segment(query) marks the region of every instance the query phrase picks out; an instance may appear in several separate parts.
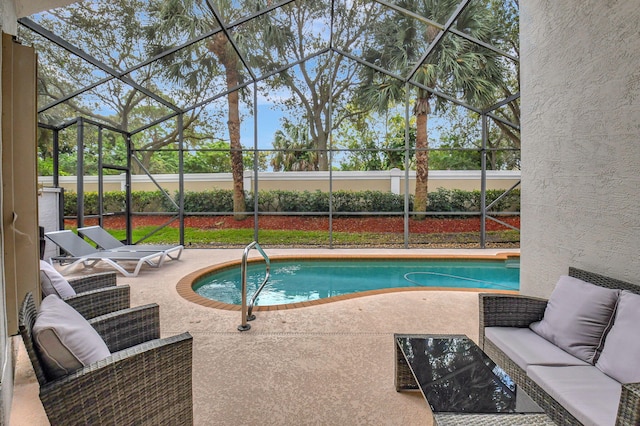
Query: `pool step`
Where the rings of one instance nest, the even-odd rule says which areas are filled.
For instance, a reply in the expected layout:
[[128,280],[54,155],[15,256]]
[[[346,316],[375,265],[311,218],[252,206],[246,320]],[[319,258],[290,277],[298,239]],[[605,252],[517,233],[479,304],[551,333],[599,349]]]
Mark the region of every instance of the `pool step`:
[[512,256],[514,257],[509,256],[505,261],[505,267],[508,268],[515,268],[519,269],[520,267],[520,257],[518,256]]

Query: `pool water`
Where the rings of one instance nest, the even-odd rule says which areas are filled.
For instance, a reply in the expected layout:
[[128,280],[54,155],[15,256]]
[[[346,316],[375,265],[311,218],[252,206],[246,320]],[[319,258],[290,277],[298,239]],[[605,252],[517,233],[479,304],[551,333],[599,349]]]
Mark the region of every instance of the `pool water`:
[[[515,290],[519,290],[519,268],[515,267],[504,260],[448,260],[414,259],[315,259],[311,260],[271,260],[271,278],[256,301],[256,306],[264,306],[295,303],[342,295],[381,289],[412,287],[434,287]],[[194,291],[203,297],[230,304],[241,304],[241,271],[239,266],[221,270],[200,278],[193,285]],[[249,263],[247,271],[247,293],[250,298],[265,277],[266,267],[263,262]]]

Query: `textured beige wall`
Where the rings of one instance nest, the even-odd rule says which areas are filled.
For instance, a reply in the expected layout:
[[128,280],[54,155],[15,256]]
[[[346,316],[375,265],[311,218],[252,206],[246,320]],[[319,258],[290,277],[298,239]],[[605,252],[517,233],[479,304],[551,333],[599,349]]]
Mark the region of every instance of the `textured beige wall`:
[[522,174],[521,289],[524,293],[549,296],[558,278],[571,265],[640,284],[640,25],[640,8],[637,1],[569,0],[561,1],[529,0],[520,3],[521,11]]
[[43,11],[48,10],[67,5],[73,3],[80,2],[76,0],[16,0],[16,12],[18,18],[27,16]]
[[[268,172],[259,174],[259,190],[329,191],[329,174],[325,172]],[[361,191],[366,190],[393,191],[392,172],[387,171],[377,172],[333,172],[333,191],[342,190]],[[475,171],[431,171],[429,178],[429,191],[435,191],[439,188],[468,190],[481,190],[481,178],[480,171]],[[219,174],[186,174],[184,184],[186,191],[201,191],[215,189],[233,189],[231,173],[221,173]],[[520,171],[487,171],[487,189],[509,189],[520,181]],[[137,191],[154,191],[158,188],[147,176],[135,175],[132,179],[132,190]],[[171,192],[177,191],[179,186],[178,175],[155,175],[154,179],[163,188]],[[118,191],[124,189],[125,179],[124,175],[104,176],[104,191]],[[76,176],[61,176],[58,183],[67,191],[77,191]],[[98,176],[84,176],[84,191],[98,191]],[[398,171],[397,189],[399,194],[404,194],[404,172]],[[39,183],[47,188],[52,186],[52,177],[39,177]],[[245,190],[252,190],[251,173],[245,171]],[[409,191],[413,194],[415,187],[415,173],[410,174]]]
[[0,16],[2,19],[1,23],[2,27],[2,32],[9,34],[16,35],[17,33],[16,6],[13,1],[9,0],[0,0]]

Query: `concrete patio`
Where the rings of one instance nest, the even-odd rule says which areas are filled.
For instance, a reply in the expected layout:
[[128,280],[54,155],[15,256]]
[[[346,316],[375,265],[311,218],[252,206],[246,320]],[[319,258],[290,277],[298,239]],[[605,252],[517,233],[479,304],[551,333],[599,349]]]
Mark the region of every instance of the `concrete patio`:
[[[241,313],[204,307],[185,300],[176,293],[176,284],[180,278],[197,269],[243,257],[241,249],[187,249],[179,261],[169,261],[158,270],[145,267],[136,278],[118,277],[118,283],[131,285],[131,306],[149,303],[159,303],[163,337],[188,330],[194,337],[193,372],[194,416],[196,425],[241,425],[258,423],[264,425],[432,425],[430,412],[420,393],[396,393],[394,385],[394,333],[466,334],[475,340],[478,336],[478,312],[477,293],[470,291],[420,291],[389,293],[357,298],[303,308],[258,313],[249,332],[237,332]],[[15,336],[18,349],[14,394],[10,425],[44,425],[48,423],[38,397],[38,386],[20,338]],[[334,250],[267,249],[267,255],[296,255],[355,253],[372,254],[428,254],[485,255],[514,250]]]

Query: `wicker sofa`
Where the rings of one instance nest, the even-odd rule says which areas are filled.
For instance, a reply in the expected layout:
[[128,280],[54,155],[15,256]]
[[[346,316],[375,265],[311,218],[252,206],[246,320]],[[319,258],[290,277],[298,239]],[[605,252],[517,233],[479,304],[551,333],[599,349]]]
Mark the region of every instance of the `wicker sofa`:
[[[480,294],[479,323],[480,327],[479,344],[488,355],[509,374],[520,387],[536,401],[557,424],[578,425],[582,424],[603,426],[607,424],[626,425],[640,425],[640,383],[628,383],[615,380],[593,365],[584,362],[559,348],[555,349],[548,345],[554,345],[543,339],[537,344],[534,339],[542,339],[531,330],[530,325],[543,320],[548,300],[517,295]],[[627,290],[626,301],[640,293],[640,286],[607,277],[575,268],[569,268],[569,276],[600,287],[596,288]],[[601,337],[602,351],[607,350],[607,344],[614,341],[613,332],[620,310],[620,302],[615,303],[611,319]],[[549,382],[563,386],[570,381],[570,386],[556,390]],[[546,371],[548,380],[541,378],[540,371]],[[637,335],[632,334],[628,340],[637,341]],[[606,388],[600,385],[600,380],[607,384]],[[616,336],[619,343],[619,327]],[[613,351],[610,345],[609,354]],[[549,362],[551,356],[555,359]]]

